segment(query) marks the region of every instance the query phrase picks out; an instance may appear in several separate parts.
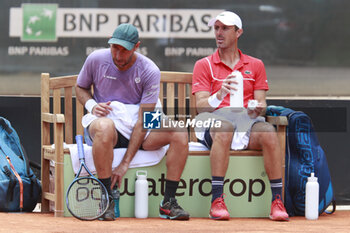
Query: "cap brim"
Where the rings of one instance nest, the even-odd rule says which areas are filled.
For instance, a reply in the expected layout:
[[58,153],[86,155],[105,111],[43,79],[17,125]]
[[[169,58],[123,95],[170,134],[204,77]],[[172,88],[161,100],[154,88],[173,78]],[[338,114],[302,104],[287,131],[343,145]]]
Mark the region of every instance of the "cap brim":
[[134,48],[135,44],[132,43],[127,41],[115,38],[110,38],[108,42],[110,44],[117,44],[124,47],[124,48],[128,50],[132,50]]
[[211,26],[209,27],[214,26],[215,22],[218,20],[215,18],[217,17],[213,18],[208,22],[208,26]]

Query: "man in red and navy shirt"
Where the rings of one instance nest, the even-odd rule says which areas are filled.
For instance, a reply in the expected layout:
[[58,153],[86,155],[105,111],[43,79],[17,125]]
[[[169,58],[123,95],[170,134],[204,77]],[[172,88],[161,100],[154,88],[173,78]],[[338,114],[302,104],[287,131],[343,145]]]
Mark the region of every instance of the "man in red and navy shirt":
[[[264,117],[266,106],[266,93],[268,86],[264,64],[261,60],[244,54],[238,48],[238,39],[243,34],[242,22],[239,16],[233,12],[225,11],[209,21],[208,26],[213,26],[218,50],[213,54],[196,62],[193,72],[192,92],[196,99],[196,107],[199,114],[195,119],[212,118],[221,119],[221,126],[202,129],[202,133],[196,133],[198,140],[210,149],[212,182],[212,202],[210,212],[210,218],[221,220],[229,219],[230,215],[224,202],[223,187],[224,179],[228,166],[230,149],[236,150],[247,149],[262,149],[263,151],[265,169],[270,181],[272,194],[272,199],[270,219],[275,220],[288,220],[289,218],[282,201],[282,165],[281,150],[275,129],[272,125],[264,121]],[[239,71],[243,77],[243,110],[230,110],[230,96],[238,93],[237,87],[238,81],[235,71]],[[257,101],[257,105],[251,108],[247,103],[251,100]]]

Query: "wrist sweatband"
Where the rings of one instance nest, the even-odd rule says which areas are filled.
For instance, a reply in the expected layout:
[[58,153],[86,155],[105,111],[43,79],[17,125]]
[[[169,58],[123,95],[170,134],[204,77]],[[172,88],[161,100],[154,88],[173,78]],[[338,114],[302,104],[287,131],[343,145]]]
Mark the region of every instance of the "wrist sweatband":
[[208,99],[208,103],[211,107],[216,108],[220,105],[223,100],[219,100],[217,97],[217,93],[215,93],[215,94],[209,97]]
[[85,106],[86,110],[90,112],[91,114],[92,112],[92,111],[95,105],[96,107],[97,103],[94,99],[88,99],[90,100],[86,101]]

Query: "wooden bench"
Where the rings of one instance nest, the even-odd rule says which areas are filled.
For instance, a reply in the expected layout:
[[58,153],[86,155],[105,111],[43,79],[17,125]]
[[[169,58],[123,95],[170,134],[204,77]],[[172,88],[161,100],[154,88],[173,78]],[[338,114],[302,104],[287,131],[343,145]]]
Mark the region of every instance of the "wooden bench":
[[[83,128],[81,124],[81,119],[84,114],[84,108],[75,98],[75,87],[77,75],[56,77],[52,77],[47,73],[41,73],[41,160],[42,168],[41,172],[42,186],[42,194],[41,211],[46,212],[50,211],[50,201],[54,202],[55,216],[63,216],[63,211],[65,203],[64,183],[64,154],[69,154],[69,150],[63,147],[64,143],[73,144],[73,139],[75,134],[83,134]],[[171,116],[175,114],[176,108],[181,120],[188,115],[191,118],[196,115],[195,104],[195,98],[191,93],[192,74],[183,72],[166,72],[162,71],[161,78],[160,99],[164,107],[166,114]],[[267,117],[267,121],[276,125],[279,138],[283,152],[285,151],[285,130],[288,120],[284,117]],[[246,150],[242,151],[231,151],[230,156],[261,156],[263,151],[251,150]],[[50,160],[54,165],[54,191],[50,193]],[[190,151],[189,156],[208,156],[210,151]],[[190,141],[197,141],[194,132],[190,130],[189,135]],[[284,153],[281,152],[283,159],[283,179],[284,177]],[[51,145],[54,144],[54,149]]]

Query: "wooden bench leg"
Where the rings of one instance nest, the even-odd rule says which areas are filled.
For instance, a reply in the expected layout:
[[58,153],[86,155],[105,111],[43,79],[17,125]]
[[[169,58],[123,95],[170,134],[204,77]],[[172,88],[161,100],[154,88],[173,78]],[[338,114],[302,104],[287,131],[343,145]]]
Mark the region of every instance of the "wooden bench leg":
[[[42,155],[41,166],[41,181],[42,189],[41,208],[41,212],[49,212],[50,210],[50,201],[46,198],[45,194],[49,192],[50,176],[50,164],[49,160],[44,159]],[[43,148],[41,149],[43,150]],[[45,152],[41,152],[43,153]]]
[[281,147],[282,165],[282,196],[284,200],[285,182],[285,159],[286,141],[286,136],[285,134],[286,130],[286,126],[282,125],[278,125],[277,128],[277,132],[279,140],[280,145]]
[[54,127],[55,133],[55,139],[54,137],[55,145],[55,197],[55,217],[63,217],[64,213],[64,171],[63,138],[63,124],[55,123]]

